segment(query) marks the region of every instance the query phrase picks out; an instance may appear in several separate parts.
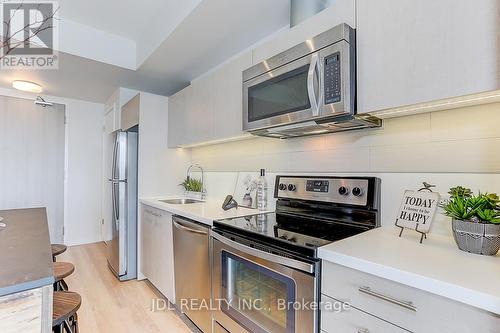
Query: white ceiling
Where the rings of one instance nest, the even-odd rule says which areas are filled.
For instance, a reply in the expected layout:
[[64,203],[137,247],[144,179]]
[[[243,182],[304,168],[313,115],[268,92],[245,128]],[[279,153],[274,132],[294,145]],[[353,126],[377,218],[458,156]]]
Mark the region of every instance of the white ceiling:
[[148,29],[151,25],[157,22],[162,22],[167,25],[170,22],[178,22],[184,18],[184,9],[188,8],[192,9],[202,0],[92,0],[59,0],[60,7],[59,14],[61,18],[71,20],[110,33],[114,34],[137,41]]
[[[102,103],[119,87],[129,88],[169,96],[186,86],[192,80],[289,24],[289,0],[144,0],[140,1],[134,0],[61,0],[60,5],[62,18],[97,28],[106,29],[106,33],[120,32],[121,36],[139,36],[140,26],[147,27],[137,42],[138,48],[156,46],[144,53],[138,67],[119,67],[119,62],[108,60],[115,54],[117,60],[127,48],[119,48],[121,40],[107,37],[96,45],[97,50],[106,50],[107,62],[91,56],[92,38],[95,42],[97,35],[89,36],[83,32],[81,40],[74,38],[72,48],[66,46],[59,54],[59,70],[0,70],[0,87],[10,87],[12,80],[21,79],[37,82],[44,87],[43,94],[79,99]],[[161,21],[148,23],[148,17],[172,7],[174,3],[178,5],[179,11],[169,9],[169,14],[165,16],[175,18],[186,16],[172,27],[172,20],[161,25]],[[185,1],[191,5],[200,2],[194,9],[179,4]],[[72,30],[66,29],[67,38],[76,35]],[[133,25],[129,22],[135,22],[137,29]],[[181,13],[176,17],[173,12]],[[115,10],[114,5],[121,9]]]

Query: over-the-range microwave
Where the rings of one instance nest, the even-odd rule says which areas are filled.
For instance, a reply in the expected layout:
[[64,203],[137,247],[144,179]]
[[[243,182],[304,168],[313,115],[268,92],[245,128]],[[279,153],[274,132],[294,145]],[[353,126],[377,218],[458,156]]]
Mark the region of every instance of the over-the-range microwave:
[[346,24],[342,24],[249,68],[243,72],[243,129],[256,135],[284,138],[381,126],[381,120],[367,115],[356,115],[356,63],[355,30]]

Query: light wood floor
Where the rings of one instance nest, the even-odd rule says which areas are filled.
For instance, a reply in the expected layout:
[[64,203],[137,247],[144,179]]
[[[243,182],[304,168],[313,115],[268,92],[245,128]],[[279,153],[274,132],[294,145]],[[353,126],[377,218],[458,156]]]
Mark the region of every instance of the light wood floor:
[[69,277],[65,279],[71,291],[77,291],[82,297],[82,306],[78,312],[80,333],[115,333],[129,332],[133,333],[150,332],[188,333],[192,332],[174,311],[156,312],[151,311],[152,299],[159,297],[147,282],[134,280],[120,283],[109,270],[107,266],[104,243],[93,244],[71,247],[63,254],[58,256],[57,260],[70,262],[75,265],[75,272]]

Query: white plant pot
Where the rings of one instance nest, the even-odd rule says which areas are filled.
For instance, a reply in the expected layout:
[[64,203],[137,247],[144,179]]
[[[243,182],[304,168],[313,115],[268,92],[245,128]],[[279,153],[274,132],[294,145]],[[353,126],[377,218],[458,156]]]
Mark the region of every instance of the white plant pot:
[[204,200],[204,194],[203,192],[185,191],[185,195],[188,199],[189,198],[197,200]]

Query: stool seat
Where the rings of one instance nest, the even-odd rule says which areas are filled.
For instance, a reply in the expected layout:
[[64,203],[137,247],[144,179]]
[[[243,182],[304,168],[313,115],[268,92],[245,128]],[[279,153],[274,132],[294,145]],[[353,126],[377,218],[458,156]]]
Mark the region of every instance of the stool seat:
[[74,316],[81,305],[81,297],[78,293],[65,291],[55,291],[53,294],[53,306],[52,327],[60,325],[65,321]]
[[67,246],[62,244],[51,244],[51,249],[52,253],[53,261],[55,261],[55,257],[63,253],[67,250]]
[[55,282],[58,282],[72,274],[74,272],[75,268],[73,264],[66,262],[53,262],[53,267]]

